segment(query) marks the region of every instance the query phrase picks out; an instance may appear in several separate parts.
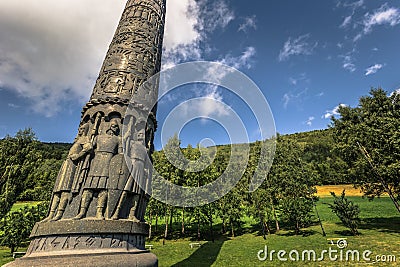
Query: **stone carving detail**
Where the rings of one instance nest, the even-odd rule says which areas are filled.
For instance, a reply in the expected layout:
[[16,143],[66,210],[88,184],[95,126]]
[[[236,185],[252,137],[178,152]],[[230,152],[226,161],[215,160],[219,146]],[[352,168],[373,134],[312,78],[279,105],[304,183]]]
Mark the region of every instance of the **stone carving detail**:
[[94,235],[78,235],[56,236],[44,237],[35,239],[31,244],[27,253],[50,252],[65,250],[99,249],[124,249],[128,250],[137,248],[144,249],[144,236],[124,234]]
[[[149,197],[143,189],[149,192],[151,181],[150,165],[151,155],[154,149],[153,145],[154,133],[156,129],[155,109],[147,120],[135,121],[139,118],[124,118],[125,112],[131,98],[135,101],[138,114],[147,114],[157,95],[158,84],[145,85],[140,92],[139,87],[149,78],[160,70],[163,29],[165,17],[165,0],[129,0],[126,6],[112,42],[110,46],[89,102],[84,108],[81,125],[76,139],[59,173],[53,192],[53,196],[49,214],[44,222],[70,219],[74,220],[89,219],[99,220],[110,219],[114,220],[127,219],[135,222],[144,221],[144,214]],[[127,165],[123,154],[121,130],[125,119],[130,121],[130,129],[124,138],[129,138],[125,149],[130,159],[131,170]]]
[[82,172],[85,168],[85,161],[83,159],[87,152],[91,151],[91,144],[87,135],[89,127],[88,122],[79,127],[78,136],[71,148],[68,155],[61,168],[58,175],[53,192],[53,198],[52,200],[49,214],[45,221],[49,220],[54,221],[61,219],[68,204],[68,202],[71,198],[71,194],[75,194],[79,192],[79,188],[77,188],[76,182]]
[[[129,0],[127,3],[97,79],[89,102],[84,106],[78,134],[59,172],[54,188],[51,204],[47,218],[36,224],[31,234],[32,241],[26,256],[17,261],[22,266],[40,266],[50,258],[58,255],[68,262],[68,257],[84,262],[83,256],[88,249],[95,255],[114,253],[119,254],[113,259],[118,260],[122,256],[136,261],[147,262],[145,266],[156,266],[158,260],[145,250],[145,237],[148,231],[148,226],[143,219],[149,198],[143,189],[150,193],[151,177],[150,167],[154,135],[157,125],[155,117],[156,109],[153,105],[158,94],[158,83],[140,87],[149,78],[160,71],[163,34],[165,21],[165,0]],[[125,114],[128,106],[137,113],[137,117]],[[123,134],[121,130],[126,121],[130,125],[128,132]],[[100,261],[92,266],[106,266]],[[130,165],[124,160],[127,154]],[[132,257],[127,253],[132,251]],[[147,118],[143,115],[150,113]],[[40,258],[38,262],[32,263]]]
[[164,24],[165,16],[165,3],[161,0],[156,1],[129,1],[126,6],[112,42],[110,46],[91,97],[97,99],[112,95],[124,98],[130,98],[147,79],[160,71],[160,67]]

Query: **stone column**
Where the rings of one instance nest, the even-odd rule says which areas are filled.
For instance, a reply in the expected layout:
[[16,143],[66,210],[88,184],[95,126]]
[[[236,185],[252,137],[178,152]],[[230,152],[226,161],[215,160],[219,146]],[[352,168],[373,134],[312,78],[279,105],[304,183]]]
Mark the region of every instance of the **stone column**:
[[[32,239],[26,255],[6,266],[157,266],[157,258],[145,249],[145,240],[149,226],[144,220],[144,213],[149,197],[137,181],[147,185],[151,175],[148,166],[153,148],[153,139],[156,126],[154,100],[157,96],[158,85],[139,87],[149,78],[160,71],[162,46],[166,8],[166,0],[128,0],[113,39],[110,45],[89,101],[83,108],[78,134],[57,177],[47,218],[36,224],[31,234]],[[130,126],[129,135],[122,141],[122,124]],[[138,117],[125,115],[128,106],[134,110]],[[128,167],[125,161],[124,152],[128,153],[132,166]]]

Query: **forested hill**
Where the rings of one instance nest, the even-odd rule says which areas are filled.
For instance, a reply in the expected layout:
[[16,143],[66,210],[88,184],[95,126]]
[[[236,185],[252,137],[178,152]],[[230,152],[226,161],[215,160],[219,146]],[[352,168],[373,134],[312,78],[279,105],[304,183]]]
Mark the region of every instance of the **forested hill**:
[[[19,200],[41,200],[50,198],[52,188],[57,174],[62,162],[66,157],[71,144],[61,143],[43,143],[36,140],[35,135],[30,128],[19,132],[13,137],[6,137],[0,141],[1,152],[0,157],[0,192],[3,197],[11,198],[15,198]],[[304,161],[310,163],[314,170],[318,174],[315,178],[318,184],[328,184],[347,183],[343,174],[343,161],[333,154],[334,143],[332,138],[331,129],[285,135],[278,136],[278,142],[284,140],[297,143],[302,150],[301,154]],[[219,156],[226,157],[219,161],[222,165],[229,160],[229,156],[230,146],[218,146]],[[216,166],[221,170],[225,166]],[[251,147],[254,151],[255,144],[253,143]],[[6,186],[8,191],[13,188],[12,192],[6,192]]]

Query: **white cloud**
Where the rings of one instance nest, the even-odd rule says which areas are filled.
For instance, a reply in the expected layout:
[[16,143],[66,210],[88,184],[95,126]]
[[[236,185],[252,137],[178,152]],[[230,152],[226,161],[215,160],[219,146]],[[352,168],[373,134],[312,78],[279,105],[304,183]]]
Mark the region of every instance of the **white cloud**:
[[310,39],[310,34],[305,34],[295,39],[289,38],[285,43],[279,55],[279,61],[283,61],[287,60],[290,56],[297,55],[310,55],[312,54],[314,49],[318,44],[318,42],[313,43],[315,44],[310,44],[308,41],[309,37]]
[[345,28],[350,25],[350,24],[352,20],[352,15],[345,17],[341,25],[340,24],[340,28]]
[[106,51],[116,27],[124,3],[118,1],[102,0],[100,5],[98,0],[61,0],[57,1],[49,0],[32,0],[28,1],[0,1],[0,31],[5,38],[0,38],[0,79],[4,87],[32,101],[32,109],[49,117],[62,110],[59,103],[67,99],[71,99],[83,103],[88,99]]
[[353,39],[354,43],[355,42],[359,41],[363,36],[372,32],[373,28],[380,25],[384,25],[395,26],[400,24],[400,9],[393,7],[389,7],[387,3],[385,3],[379,8],[374,11],[375,12],[369,13],[369,12],[365,14],[362,22],[360,23],[363,27],[362,31],[357,34]]
[[350,72],[352,72],[356,71],[356,67],[354,63],[354,59],[352,55],[354,51],[350,52],[345,55],[340,56],[343,57],[343,63],[342,67]]
[[308,88],[305,89],[297,93],[291,91],[284,94],[282,99],[283,101],[283,107],[286,109],[289,104],[289,103],[293,102],[300,101],[302,100],[304,95],[306,95]]
[[167,3],[167,10],[165,32],[164,38],[164,47],[167,51],[172,50],[176,48],[181,45],[189,45],[197,41],[201,37],[199,31],[195,29],[198,22],[199,12],[197,4],[194,0],[168,0]]
[[315,119],[316,118],[312,116],[310,117],[309,117],[307,121],[306,120],[306,124],[309,126],[312,126],[312,123]]
[[286,109],[288,105],[292,98],[292,95],[289,93],[285,93],[283,97],[283,103],[284,101],[283,105],[285,109]]
[[205,89],[205,94],[199,93],[197,97],[184,102],[181,104],[182,114],[180,114],[184,117],[195,117],[216,118],[229,117],[231,114],[230,107],[224,103],[223,97],[219,90],[218,91],[218,86],[211,85],[201,89],[203,93]]
[[393,96],[393,94],[395,94],[400,95],[400,88],[399,88],[395,90],[389,94],[389,96]]
[[204,51],[208,49],[205,44],[208,34],[218,30],[223,30],[235,17],[233,11],[231,11],[224,0],[219,0],[215,1],[209,0],[169,0],[167,3],[166,29],[164,45],[162,68],[165,69],[186,61],[193,60],[202,60]]
[[364,4],[364,0],[361,0],[354,2],[348,5],[350,6],[354,9],[356,9],[362,7]]
[[252,68],[252,61],[254,57],[256,54],[256,49],[253,47],[247,47],[244,52],[240,56],[236,57],[229,55],[228,55],[224,58],[221,60],[219,60],[220,63],[228,65],[237,69],[243,68],[244,67],[248,69]]
[[396,8],[390,7],[385,3],[384,5],[383,5],[372,14],[367,13],[364,17],[364,34],[371,32],[372,28],[377,25],[382,25],[386,24],[392,26],[394,26],[400,23],[400,10]]
[[[5,38],[0,38],[0,79],[2,87],[30,100],[34,111],[48,116],[52,116],[63,110],[62,102],[69,101],[78,102],[82,104],[88,100],[106,52],[113,36],[126,1],[104,0],[27,0],[25,1],[0,1],[0,31]],[[234,18],[234,14],[224,0],[167,0],[168,10],[166,21],[164,44],[163,66],[170,66],[183,61],[202,58],[202,53],[207,47],[201,45],[207,38],[207,34],[215,30],[224,29]]]
[[371,75],[376,73],[378,71],[384,67],[384,65],[380,64],[376,64],[372,66],[371,66],[364,71],[366,71],[365,76]]
[[244,18],[244,22],[239,25],[239,27],[238,31],[241,31],[246,32],[250,29],[254,29],[255,31],[257,28],[256,21],[256,17],[255,15],[251,17],[248,17]]
[[16,108],[14,109],[20,108],[20,106],[13,103],[8,103],[8,106],[12,108]]
[[326,111],[326,113],[321,117],[325,119],[329,119],[333,116],[341,115],[339,113],[339,109],[340,107],[344,107],[348,106],[344,104],[340,104],[331,110]]

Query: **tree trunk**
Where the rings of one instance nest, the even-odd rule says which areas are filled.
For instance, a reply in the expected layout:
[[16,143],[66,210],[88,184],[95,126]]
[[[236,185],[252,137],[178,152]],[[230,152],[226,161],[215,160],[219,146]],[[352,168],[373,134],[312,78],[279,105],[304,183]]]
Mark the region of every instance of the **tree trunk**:
[[230,225],[231,223],[231,236],[234,237],[235,237],[234,229],[234,225],[232,219]]
[[158,229],[158,213],[156,213],[156,217],[155,228],[155,233],[157,233]]
[[182,224],[181,233],[184,237],[185,233],[185,209],[186,208],[182,207]]
[[163,246],[165,243],[166,238],[167,240],[168,232],[168,209],[166,209],[165,218],[165,229],[164,233]]
[[267,230],[268,235],[271,233],[270,228],[268,222],[264,220],[264,226]]
[[214,242],[213,226],[213,222],[212,211],[212,209],[209,214],[209,218],[210,230],[210,234],[212,242]]
[[171,207],[170,212],[170,220],[169,225],[172,232],[173,230],[173,217],[174,209],[175,208]]
[[262,230],[262,234],[264,239],[266,239],[266,236],[265,229],[266,231],[265,226],[265,221],[262,215],[260,209],[259,212],[259,217]]
[[200,241],[201,234],[200,231],[200,215],[198,211],[197,218],[197,240]]
[[279,223],[277,218],[276,211],[273,204],[272,199],[270,199],[272,209],[273,215],[275,221],[276,227],[276,232],[278,233],[280,230]]
[[151,239],[152,235],[152,212],[150,209],[149,214],[149,223],[150,221],[149,226],[149,233],[148,238]]

